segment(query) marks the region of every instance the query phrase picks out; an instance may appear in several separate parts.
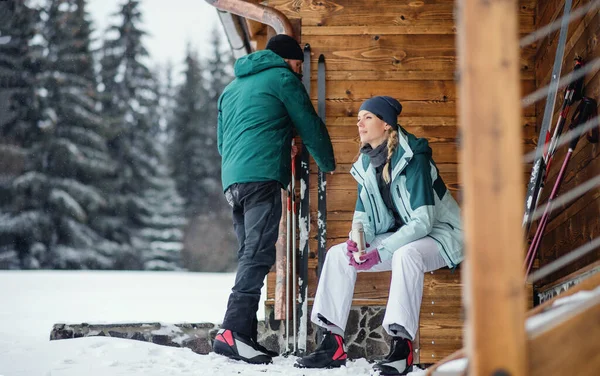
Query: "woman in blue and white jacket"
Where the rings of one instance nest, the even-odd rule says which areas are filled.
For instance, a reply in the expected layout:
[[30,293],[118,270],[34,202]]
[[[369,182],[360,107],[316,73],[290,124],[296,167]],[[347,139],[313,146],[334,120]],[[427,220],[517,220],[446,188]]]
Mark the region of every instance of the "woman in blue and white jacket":
[[347,357],[342,339],[350,310],[357,272],[393,271],[388,301],[383,322],[384,330],[393,337],[390,352],[386,358],[373,366],[381,374],[403,374],[412,370],[412,343],[417,331],[423,289],[424,273],[447,266],[453,268],[463,260],[463,246],[459,207],[447,189],[432,158],[432,153],[427,140],[417,138],[398,125],[397,118],[403,107],[393,97],[379,96],[366,100],[360,107],[357,124],[361,143],[360,155],[350,171],[358,183],[358,196],[353,221],[362,223],[368,248],[360,264],[351,256],[358,246],[351,240],[332,247],[327,254],[317,290],[311,317],[314,323],[326,329],[325,337],[315,352],[297,360],[297,367],[328,368],[344,365]]

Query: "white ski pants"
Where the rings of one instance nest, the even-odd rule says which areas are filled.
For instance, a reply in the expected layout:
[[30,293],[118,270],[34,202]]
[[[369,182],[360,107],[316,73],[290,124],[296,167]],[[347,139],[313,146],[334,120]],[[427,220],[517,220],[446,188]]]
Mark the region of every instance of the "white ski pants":
[[[387,333],[391,335],[390,324],[398,324],[403,326],[414,340],[418,327],[419,315],[423,291],[424,273],[438,269],[447,265],[439,252],[437,244],[433,239],[426,237],[399,248],[393,255],[392,259],[380,263],[365,272],[392,271],[392,275],[383,326]],[[349,264],[346,242],[331,247],[327,253],[317,289],[310,320],[321,327],[328,328],[327,324],[318,318],[319,314],[345,332],[346,325],[351,306],[357,274],[357,270]],[[380,245],[381,241],[393,233],[388,233],[376,236],[369,250],[376,248]]]

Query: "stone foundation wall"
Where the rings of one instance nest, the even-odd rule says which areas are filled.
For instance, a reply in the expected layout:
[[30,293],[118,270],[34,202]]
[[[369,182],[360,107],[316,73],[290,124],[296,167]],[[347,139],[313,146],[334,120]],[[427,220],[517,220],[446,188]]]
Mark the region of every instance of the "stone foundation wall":
[[113,324],[55,324],[50,335],[50,340],[55,340],[95,336],[102,336],[129,339],[150,342],[161,345],[176,347],[186,347],[199,354],[206,354],[212,350],[212,343],[211,332],[219,330],[213,323],[192,323],[174,324],[156,323],[135,323]]
[[[93,336],[102,336],[144,341],[162,345],[177,347],[186,347],[199,354],[208,354],[212,349],[212,342],[220,326],[210,323],[193,323],[171,324],[155,322],[157,323],[94,324],[54,324],[49,340],[55,340]],[[353,359],[364,358],[370,360],[379,359],[386,355],[389,349],[389,337],[382,328],[383,316],[385,311],[384,307],[353,307],[350,313],[345,336],[349,357]],[[286,352],[285,339],[285,323],[274,319],[274,310],[268,306],[266,312],[267,320],[258,324],[258,341],[268,349],[277,351],[282,354]],[[307,351],[311,352],[317,347],[316,338],[317,326],[309,321],[307,336]]]
[[[348,351],[348,355],[351,359],[364,358],[371,360],[383,358],[389,351],[390,336],[383,329],[382,324],[385,311],[385,307],[352,307],[349,316],[345,334],[345,339]],[[265,332],[261,335],[265,346],[271,349],[275,349],[278,344],[282,344],[278,350],[282,353],[286,350],[285,345],[285,323],[279,321],[274,319],[274,311],[272,307],[266,307],[265,314],[267,318]],[[317,345],[317,338],[316,338],[318,326],[309,321],[307,332],[307,353],[313,352]],[[289,341],[294,341],[291,337]]]

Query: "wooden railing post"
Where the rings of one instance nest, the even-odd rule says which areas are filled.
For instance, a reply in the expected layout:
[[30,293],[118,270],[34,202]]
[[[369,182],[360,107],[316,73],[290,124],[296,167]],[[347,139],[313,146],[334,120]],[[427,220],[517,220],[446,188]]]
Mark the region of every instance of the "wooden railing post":
[[524,279],[522,268],[524,244],[521,225],[524,191],[522,157],[517,4],[515,0],[459,0],[457,16],[458,29],[457,38],[459,73],[459,118],[462,145],[460,170],[464,187],[463,207],[466,259],[462,275],[464,286],[463,297],[466,310],[465,342],[469,363],[469,375],[506,375],[517,376],[526,374],[525,334],[524,323],[525,316]]

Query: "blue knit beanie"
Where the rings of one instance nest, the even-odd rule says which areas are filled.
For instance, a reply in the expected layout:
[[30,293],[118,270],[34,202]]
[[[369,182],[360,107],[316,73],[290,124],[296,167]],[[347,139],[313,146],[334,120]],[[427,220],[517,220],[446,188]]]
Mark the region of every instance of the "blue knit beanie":
[[402,105],[394,98],[387,96],[375,96],[363,102],[358,111],[365,110],[371,112],[380,118],[396,130],[398,130],[397,118],[400,114],[402,110]]

